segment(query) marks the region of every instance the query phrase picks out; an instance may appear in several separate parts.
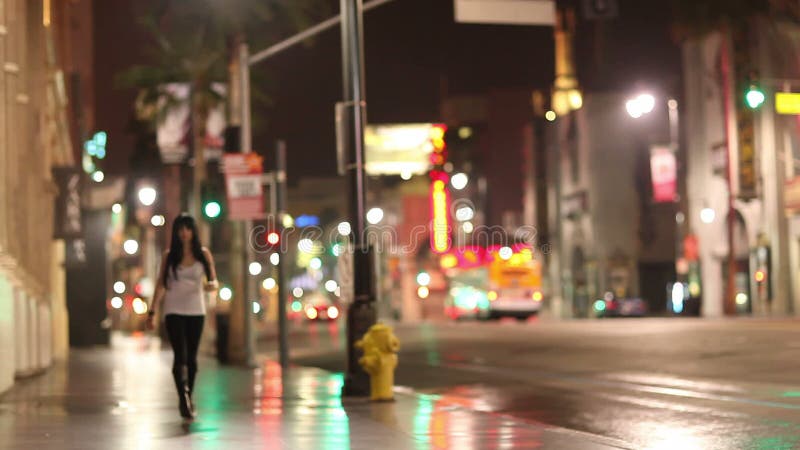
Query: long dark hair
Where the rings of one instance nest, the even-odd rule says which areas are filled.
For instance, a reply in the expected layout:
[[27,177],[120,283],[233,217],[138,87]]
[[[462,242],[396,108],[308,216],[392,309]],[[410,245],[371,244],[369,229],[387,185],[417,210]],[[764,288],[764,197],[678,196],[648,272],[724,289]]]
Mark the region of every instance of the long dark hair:
[[177,267],[181,263],[183,256],[183,243],[179,236],[179,230],[182,228],[187,228],[192,232],[191,249],[194,258],[202,264],[206,275],[207,279],[211,281],[210,265],[202,250],[202,246],[199,238],[197,225],[195,219],[190,215],[186,213],[182,213],[174,220],[173,224],[170,247],[166,261],[166,267],[164,271],[164,277],[162,281],[165,287],[167,286],[170,271],[172,271],[174,279],[177,279]]

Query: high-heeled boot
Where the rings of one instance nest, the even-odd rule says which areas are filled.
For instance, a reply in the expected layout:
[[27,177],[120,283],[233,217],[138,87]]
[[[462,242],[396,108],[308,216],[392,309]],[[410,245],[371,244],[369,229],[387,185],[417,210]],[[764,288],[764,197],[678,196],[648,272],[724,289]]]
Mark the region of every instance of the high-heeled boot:
[[197,371],[196,369],[192,370],[192,366],[189,366],[187,371],[188,377],[187,381],[188,393],[189,394],[188,398],[190,410],[191,410],[194,417],[196,417],[197,413],[193,399],[194,387],[194,383]]
[[188,384],[187,380],[185,367],[173,371],[173,374],[178,395],[179,401],[179,409],[181,416],[185,419],[190,419],[194,418],[194,414],[192,406]]

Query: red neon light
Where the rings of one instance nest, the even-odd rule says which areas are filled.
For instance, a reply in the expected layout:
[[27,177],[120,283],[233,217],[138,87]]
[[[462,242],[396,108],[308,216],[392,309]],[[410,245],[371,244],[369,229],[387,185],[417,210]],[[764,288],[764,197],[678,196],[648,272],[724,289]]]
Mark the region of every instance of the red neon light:
[[450,196],[447,188],[447,184],[449,177],[445,172],[435,171],[430,173],[432,180],[430,194],[430,205],[432,222],[431,225],[431,248],[435,253],[440,254],[447,252],[451,247],[450,224],[449,210],[450,208]]

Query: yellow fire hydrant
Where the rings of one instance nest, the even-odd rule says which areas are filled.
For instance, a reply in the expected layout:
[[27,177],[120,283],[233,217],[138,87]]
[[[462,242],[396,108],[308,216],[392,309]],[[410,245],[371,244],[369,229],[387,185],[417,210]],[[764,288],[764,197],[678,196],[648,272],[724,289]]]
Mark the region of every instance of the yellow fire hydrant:
[[361,340],[355,343],[356,348],[362,349],[365,355],[357,361],[370,376],[371,401],[393,401],[394,371],[398,362],[397,353],[400,347],[400,342],[393,332],[392,328],[383,324],[376,324],[371,327]]

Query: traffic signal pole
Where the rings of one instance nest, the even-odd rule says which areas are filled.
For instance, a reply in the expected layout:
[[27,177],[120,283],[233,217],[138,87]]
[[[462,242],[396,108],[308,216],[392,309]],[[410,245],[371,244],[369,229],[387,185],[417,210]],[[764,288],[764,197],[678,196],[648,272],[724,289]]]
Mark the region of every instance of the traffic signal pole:
[[[372,248],[367,245],[365,233],[366,224],[365,197],[366,193],[364,165],[364,148],[363,131],[366,123],[365,108],[363,57],[363,12],[389,3],[394,0],[372,0],[365,5],[362,0],[341,0],[340,16],[334,17],[250,56],[244,43],[239,49],[242,83],[242,152],[251,151],[250,79],[249,66],[259,63],[320,33],[341,23],[342,37],[344,100],[349,107],[344,119],[348,124],[345,139],[348,152],[349,214],[354,234],[354,298],[347,311],[347,366],[343,394],[364,396],[369,395],[369,379],[357,363],[358,356],[353,344],[376,321]],[[285,208],[285,147],[282,154],[279,143],[278,158],[278,177],[282,173],[283,179],[274,183],[279,190],[278,216],[282,219]],[[245,301],[245,324],[248,360],[252,362],[252,331],[249,309],[249,301]],[[283,260],[279,265],[279,301],[285,301],[283,287]],[[286,345],[281,345],[281,365],[288,364],[288,349]],[[286,323],[282,329],[279,321],[280,340],[285,344]],[[248,251],[252,250],[249,239],[245,239]]]
[[364,127],[366,123],[366,107],[364,83],[363,44],[363,7],[362,0],[340,0],[344,105],[347,111],[342,118],[345,122],[344,144],[347,156],[346,166],[348,181],[349,214],[353,239],[353,269],[354,293],[352,302],[347,306],[347,366],[342,394],[346,396],[369,396],[369,380],[367,375],[358,365],[359,352],[353,344],[376,322],[375,300],[374,265],[372,261],[373,250],[366,239],[366,179],[364,165]]
[[[276,148],[276,166],[274,176],[273,189],[272,216],[276,221],[276,227],[281,237],[278,246],[283,246],[283,219],[286,213],[286,145],[284,141],[279,141]],[[286,302],[288,293],[285,282],[285,259],[281,257],[277,266],[277,285],[278,289],[277,298],[279,342],[279,359],[282,370],[286,370],[289,365],[288,336],[288,326]]]
[[[252,310],[252,298],[257,293],[256,280],[248,271],[249,263],[255,260],[253,244],[250,239],[253,226],[252,220],[248,220],[243,223],[242,237],[244,246],[244,250],[239,257],[244,258],[243,271],[244,278],[241,307],[243,314],[244,360],[245,365],[249,367],[255,367],[254,348],[254,340]],[[240,146],[241,153],[252,153],[252,133],[250,85],[249,52],[247,43],[240,43],[238,53],[241,76],[241,84],[242,96],[241,101],[242,115],[241,119],[242,123],[241,129]]]

